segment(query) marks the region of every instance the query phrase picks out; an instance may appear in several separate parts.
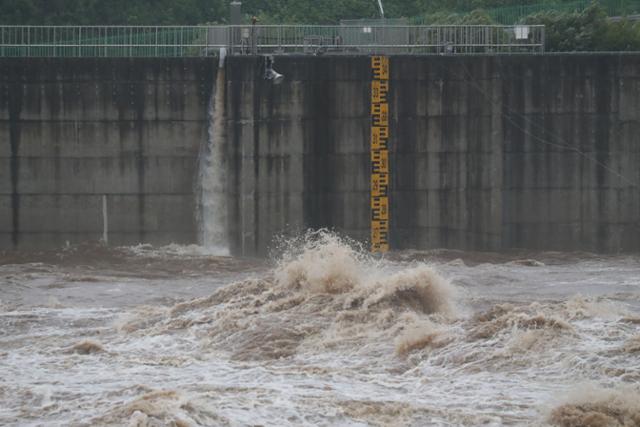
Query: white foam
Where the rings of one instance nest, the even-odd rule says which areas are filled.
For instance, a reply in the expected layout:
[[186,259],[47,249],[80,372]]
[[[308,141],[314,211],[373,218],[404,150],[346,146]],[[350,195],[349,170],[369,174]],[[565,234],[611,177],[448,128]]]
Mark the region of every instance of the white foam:
[[168,245],[155,247],[149,244],[141,244],[122,248],[135,255],[152,258],[173,257],[177,258],[184,257],[189,257],[228,256],[229,252],[228,248],[223,246],[205,246],[192,244],[186,245],[172,243]]
[[[20,310],[0,312],[0,425],[19,425],[296,425],[545,425],[549,412],[560,404],[611,403],[632,415],[637,396],[623,386],[640,382],[637,350],[638,326],[619,317],[628,311],[609,304],[609,297],[573,297],[577,288],[606,282],[599,294],[617,294],[616,283],[628,283],[640,275],[639,268],[617,271],[615,259],[602,260],[602,273],[595,265],[586,273],[577,265],[527,267],[503,264],[500,268],[468,267],[461,263],[443,266],[443,277],[433,266],[376,260],[333,235],[325,233],[290,249],[275,269],[258,278],[225,287],[202,298],[130,308],[63,308],[22,305]],[[47,277],[63,278],[66,269],[20,274],[20,265],[3,274],[22,286],[15,288],[26,296]],[[162,248],[143,246],[131,249],[147,256],[203,257],[200,247],[169,246]],[[161,293],[158,280],[133,276],[122,282],[123,289],[138,287],[152,296]],[[447,306],[458,301],[482,305],[471,310],[489,313],[484,317],[446,316]],[[586,378],[596,383],[598,388],[614,392],[561,399]],[[106,297],[95,283],[74,282],[98,303]],[[196,283],[176,272],[172,285],[183,290]],[[105,351],[68,351],[85,342],[99,343]],[[468,285],[451,290],[444,277],[462,277]],[[492,323],[485,334],[473,335],[475,328]],[[572,279],[570,290],[558,294],[568,276]],[[423,301],[442,301],[433,307]]]

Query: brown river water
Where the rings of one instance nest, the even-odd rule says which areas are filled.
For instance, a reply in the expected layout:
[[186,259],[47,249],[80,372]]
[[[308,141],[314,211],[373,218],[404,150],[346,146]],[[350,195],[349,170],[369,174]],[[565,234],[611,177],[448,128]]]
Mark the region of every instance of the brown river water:
[[285,426],[314,425],[517,426],[640,426],[640,255],[605,256],[582,253],[476,253],[452,251],[404,251],[373,258],[354,244],[329,233],[314,233],[287,243],[271,261],[215,256],[198,246],[134,247],[108,248],[95,245],[74,246],[51,252],[0,253],[0,425],[19,426]]

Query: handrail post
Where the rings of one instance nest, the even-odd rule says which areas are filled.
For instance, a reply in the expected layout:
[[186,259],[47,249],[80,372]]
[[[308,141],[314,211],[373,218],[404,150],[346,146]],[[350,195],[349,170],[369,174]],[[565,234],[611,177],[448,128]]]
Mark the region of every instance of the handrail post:
[[224,33],[226,33],[226,41],[227,55],[232,55],[233,53],[231,47],[231,27],[226,25]]

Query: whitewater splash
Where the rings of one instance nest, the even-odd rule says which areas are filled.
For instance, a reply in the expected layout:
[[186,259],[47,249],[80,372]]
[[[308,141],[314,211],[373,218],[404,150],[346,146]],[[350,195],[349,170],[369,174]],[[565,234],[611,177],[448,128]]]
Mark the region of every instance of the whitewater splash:
[[225,70],[222,60],[217,72],[216,82],[209,108],[209,118],[208,141],[201,151],[199,158],[199,186],[198,190],[199,200],[198,222],[200,233],[200,243],[210,254],[229,255],[227,224],[227,216],[224,145],[225,135]]
[[624,385],[616,389],[606,389],[590,383],[584,383],[560,398],[561,404],[553,409],[550,415],[550,421],[554,424],[561,427],[635,427],[640,426],[640,388],[633,385]]
[[[87,267],[87,250],[65,253],[64,263],[46,262],[0,265],[4,285],[0,311],[0,425],[112,425],[151,426],[272,425],[465,425],[638,426],[640,383],[640,261],[632,257],[558,261],[555,254],[527,264],[507,259],[482,264],[459,252],[454,261],[421,261],[419,253],[411,253],[411,261],[398,261],[404,257],[372,258],[354,243],[323,231],[310,233],[286,245],[282,255],[272,265],[252,266],[237,260],[172,249],[135,248],[98,254],[111,264]],[[127,303],[115,296],[122,291]],[[253,267],[252,278],[244,273]]]

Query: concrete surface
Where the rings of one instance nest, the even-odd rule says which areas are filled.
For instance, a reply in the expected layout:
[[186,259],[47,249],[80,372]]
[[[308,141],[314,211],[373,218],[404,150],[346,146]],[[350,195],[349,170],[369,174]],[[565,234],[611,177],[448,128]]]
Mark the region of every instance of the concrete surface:
[[[390,65],[391,244],[393,248],[450,248],[489,250],[516,248],[613,252],[640,250],[640,54],[600,54],[596,55],[429,56],[393,56]],[[218,65],[213,58],[121,59],[60,59],[0,59],[0,249],[52,246],[102,237],[102,194],[108,197],[111,240],[113,244],[192,242],[197,242],[196,206],[197,154],[207,139],[208,108]],[[226,62],[226,166],[230,246],[234,254],[265,255],[277,234],[294,235],[306,228],[329,227],[364,241],[369,235],[369,140],[370,58],[357,56],[277,56],[274,68],[286,77],[279,86],[263,80],[261,57],[229,57]]]

